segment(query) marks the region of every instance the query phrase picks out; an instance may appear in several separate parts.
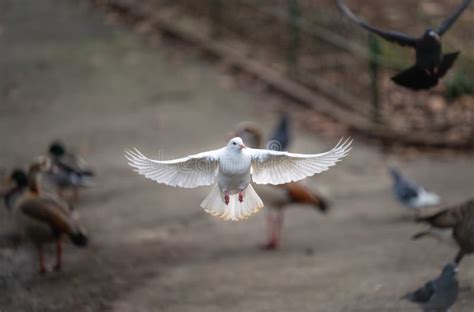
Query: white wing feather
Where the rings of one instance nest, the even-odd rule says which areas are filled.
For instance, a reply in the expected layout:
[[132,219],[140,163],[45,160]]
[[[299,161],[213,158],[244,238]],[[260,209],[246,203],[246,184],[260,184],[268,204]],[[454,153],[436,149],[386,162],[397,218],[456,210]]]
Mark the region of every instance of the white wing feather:
[[163,183],[172,186],[177,186],[185,188],[191,188],[213,184],[216,175],[218,171],[218,166],[219,150],[205,152],[178,159],[163,161],[150,159],[145,156],[136,149],[134,151],[126,150],[126,156],[130,166],[134,167],[136,172],[159,183]]
[[350,138],[342,143],[342,138],[339,142],[333,149],[327,152],[319,154],[300,154],[260,149],[249,149],[252,155],[252,180],[258,184],[282,184],[300,180],[313,175],[327,170],[347,155],[351,149],[352,140]]

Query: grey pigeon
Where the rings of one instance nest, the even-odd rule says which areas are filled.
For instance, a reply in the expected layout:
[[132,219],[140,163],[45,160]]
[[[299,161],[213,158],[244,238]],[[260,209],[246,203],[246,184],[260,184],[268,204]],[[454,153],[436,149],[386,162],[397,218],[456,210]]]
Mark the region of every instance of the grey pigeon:
[[417,221],[427,223],[432,227],[427,231],[423,231],[413,236],[414,240],[429,235],[433,235],[437,237],[447,237],[442,234],[448,232],[449,234],[448,238],[453,238],[459,246],[459,251],[455,259],[456,266],[458,265],[466,253],[467,254],[474,253],[474,199],[471,199],[461,204],[441,211],[431,216],[418,218]]
[[454,63],[460,52],[444,54],[442,52],[441,36],[451,27],[461,14],[469,5],[472,0],[464,0],[458,8],[449,16],[435,29],[428,28],[421,37],[411,37],[403,33],[391,31],[383,31],[372,26],[355,16],[344,3],[344,0],[336,0],[341,11],[352,20],[365,29],[379,36],[388,41],[396,43],[402,46],[410,47],[416,49],[416,60],[415,65],[403,71],[392,78],[395,83],[401,86],[414,90],[428,89],[437,85],[440,78],[444,76]]
[[413,292],[406,295],[402,298],[418,304],[423,312],[444,312],[449,311],[449,309],[456,301],[458,297],[459,285],[457,278],[457,267],[453,264],[450,263],[445,266],[441,274],[437,279],[429,281],[422,287]]
[[393,179],[393,192],[396,199],[405,206],[409,208],[418,210],[418,209],[423,207],[437,205],[440,201],[439,196],[433,193],[427,192],[423,187],[408,179],[402,176],[402,174],[395,168],[391,168],[390,173]]
[[282,151],[286,151],[289,147],[291,142],[289,119],[288,113],[284,112],[281,116],[278,124],[269,138],[267,145],[270,150]]

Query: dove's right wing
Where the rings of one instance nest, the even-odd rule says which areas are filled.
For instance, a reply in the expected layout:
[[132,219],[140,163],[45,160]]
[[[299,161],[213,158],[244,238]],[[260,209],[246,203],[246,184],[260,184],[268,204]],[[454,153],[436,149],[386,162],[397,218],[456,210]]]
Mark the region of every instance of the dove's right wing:
[[464,0],[462,4],[458,7],[458,9],[454,12],[447,18],[441,24],[436,30],[439,36],[442,36],[454,23],[468,6],[470,4],[471,0]]
[[319,154],[300,154],[260,149],[247,149],[251,153],[252,161],[252,180],[258,184],[270,184],[277,185],[297,181],[329,169],[329,167],[333,166],[349,153],[352,140],[349,139],[344,142],[340,141],[333,149],[327,152]]
[[178,159],[163,161],[150,159],[145,156],[136,149],[134,151],[126,150],[126,157],[129,162],[129,165],[135,168],[135,171],[144,176],[157,182],[172,186],[177,186],[185,188],[191,188],[213,184],[218,168],[219,150],[210,151],[201,153]]
[[405,34],[399,32],[387,31],[380,30],[376,28],[371,26],[364,21],[355,16],[350,10],[344,3],[343,0],[337,0],[337,4],[339,8],[345,15],[365,29],[380,36],[388,41],[396,43],[402,46],[416,47],[418,39],[417,38],[413,38]]

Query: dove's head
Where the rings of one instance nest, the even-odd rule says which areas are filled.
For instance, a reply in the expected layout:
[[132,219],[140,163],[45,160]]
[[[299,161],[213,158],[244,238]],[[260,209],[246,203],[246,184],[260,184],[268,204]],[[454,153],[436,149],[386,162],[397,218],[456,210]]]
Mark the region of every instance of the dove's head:
[[235,137],[231,139],[227,145],[227,149],[228,148],[231,150],[240,152],[243,148],[246,148],[245,144],[244,144],[242,139],[239,137]]

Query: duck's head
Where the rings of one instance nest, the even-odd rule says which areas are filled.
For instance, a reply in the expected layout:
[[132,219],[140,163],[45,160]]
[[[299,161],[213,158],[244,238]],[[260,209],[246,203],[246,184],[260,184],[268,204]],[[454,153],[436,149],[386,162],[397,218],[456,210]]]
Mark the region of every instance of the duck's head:
[[52,156],[59,157],[65,154],[66,153],[66,149],[63,143],[59,141],[55,141],[51,143],[49,147],[49,154]]
[[17,187],[27,187],[28,185],[28,177],[25,171],[22,169],[16,168],[18,169],[14,169],[10,175],[8,180]]
[[4,185],[1,186],[0,191],[0,197],[2,197],[4,201],[6,208],[10,211],[12,210],[14,203],[13,205],[12,199],[14,199],[16,194],[19,194],[28,188],[28,177],[25,171],[22,169],[15,169],[6,177]]

